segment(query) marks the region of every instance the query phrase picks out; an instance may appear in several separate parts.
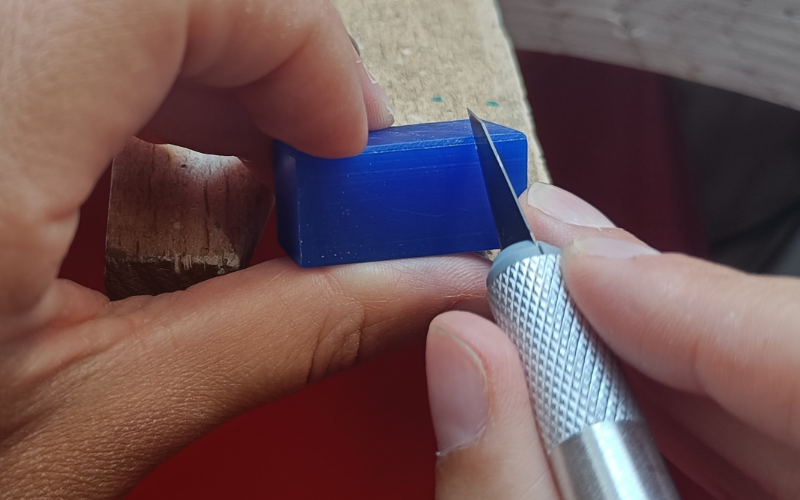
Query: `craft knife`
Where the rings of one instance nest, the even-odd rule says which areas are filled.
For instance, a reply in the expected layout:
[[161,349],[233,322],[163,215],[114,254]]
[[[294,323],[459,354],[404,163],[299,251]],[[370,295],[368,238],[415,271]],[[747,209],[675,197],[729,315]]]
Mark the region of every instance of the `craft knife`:
[[560,249],[534,239],[502,162],[482,120],[468,110],[484,180],[502,251],[493,263],[487,279],[487,295],[496,322],[515,344],[520,354],[541,439],[563,500],[680,500],[646,423],[623,376],[619,362],[576,308],[565,287],[562,276]]

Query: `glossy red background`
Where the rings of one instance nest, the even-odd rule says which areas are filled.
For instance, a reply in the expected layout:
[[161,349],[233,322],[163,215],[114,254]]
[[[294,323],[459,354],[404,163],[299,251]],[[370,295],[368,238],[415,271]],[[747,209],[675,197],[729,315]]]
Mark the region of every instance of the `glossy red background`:
[[[130,494],[129,499],[307,498],[356,499],[433,498],[435,444],[427,408],[423,348],[421,343],[307,389],[298,394],[233,420],[195,443],[155,471]],[[572,59],[520,53],[520,63],[526,78],[537,127],[554,181],[596,204],[619,225],[632,231],[657,248],[704,255],[705,245],[673,132],[660,77],[644,73]],[[109,179],[107,172],[82,210],[79,232],[60,275],[102,291],[103,287],[103,254]],[[275,257],[282,252],[274,244],[274,217],[257,252],[256,261]],[[686,500],[697,500],[709,498],[679,474],[676,478]]]

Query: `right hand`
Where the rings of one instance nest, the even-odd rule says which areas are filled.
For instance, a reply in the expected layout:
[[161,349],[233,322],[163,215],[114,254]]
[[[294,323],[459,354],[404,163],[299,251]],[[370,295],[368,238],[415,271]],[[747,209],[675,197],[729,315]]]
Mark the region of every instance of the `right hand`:
[[[717,499],[800,499],[800,279],[755,276],[679,254],[660,254],[614,225],[594,208],[573,195],[552,186],[536,185],[520,199],[535,233],[546,242],[564,247],[563,270],[569,291],[581,311],[627,366],[627,376],[662,452],[678,468]],[[555,500],[559,498],[538,438],[519,357],[513,345],[498,327],[486,319],[464,312],[447,312],[436,318],[430,326],[427,349],[429,395],[440,454],[437,469],[437,498],[470,500],[479,498]]]

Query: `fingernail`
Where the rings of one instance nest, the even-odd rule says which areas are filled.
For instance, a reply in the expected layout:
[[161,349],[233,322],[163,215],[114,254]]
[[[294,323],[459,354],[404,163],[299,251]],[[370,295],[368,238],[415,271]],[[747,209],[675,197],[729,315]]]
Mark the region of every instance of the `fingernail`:
[[386,128],[392,125],[395,119],[395,113],[391,105],[388,97],[385,91],[371,72],[362,62],[361,64],[370,82],[372,99],[367,99],[367,113],[369,126],[370,130],[376,130]]
[[427,347],[427,369],[428,392],[433,423],[440,457],[454,450],[476,444],[486,424],[489,408],[485,373],[480,359],[471,348],[439,327],[431,325]]
[[625,259],[638,256],[651,255],[658,255],[660,252],[650,247],[640,243],[610,238],[596,237],[591,237],[587,238],[579,238],[573,241],[571,245],[564,249],[565,253],[584,255],[597,256],[616,259]]
[[615,226],[609,219],[593,206],[569,192],[552,185],[538,182],[530,186],[526,196],[521,197],[530,206],[536,208],[556,219],[574,225],[599,228],[610,228]]
[[352,46],[356,54],[358,60],[360,63],[360,56],[363,49],[363,48],[360,42],[354,37],[350,34],[348,33],[351,43]]
[[371,71],[366,66],[360,56],[362,49],[359,43],[351,36],[351,40],[356,57],[356,63],[362,67],[368,83],[362,81],[362,85],[365,89],[365,101],[369,130],[377,130],[389,127],[395,122],[395,114],[387,94]]

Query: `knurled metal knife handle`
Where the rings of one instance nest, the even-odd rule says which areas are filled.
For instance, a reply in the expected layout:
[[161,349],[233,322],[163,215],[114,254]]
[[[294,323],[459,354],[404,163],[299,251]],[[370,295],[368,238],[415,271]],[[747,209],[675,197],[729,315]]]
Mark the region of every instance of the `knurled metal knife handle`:
[[489,302],[497,324],[508,334],[520,353],[542,442],[548,455],[553,473],[564,500],[679,500],[678,495],[648,428],[625,380],[616,358],[574,306],[563,283],[560,252],[552,247],[527,241],[515,244],[504,250],[495,262],[487,281]]

